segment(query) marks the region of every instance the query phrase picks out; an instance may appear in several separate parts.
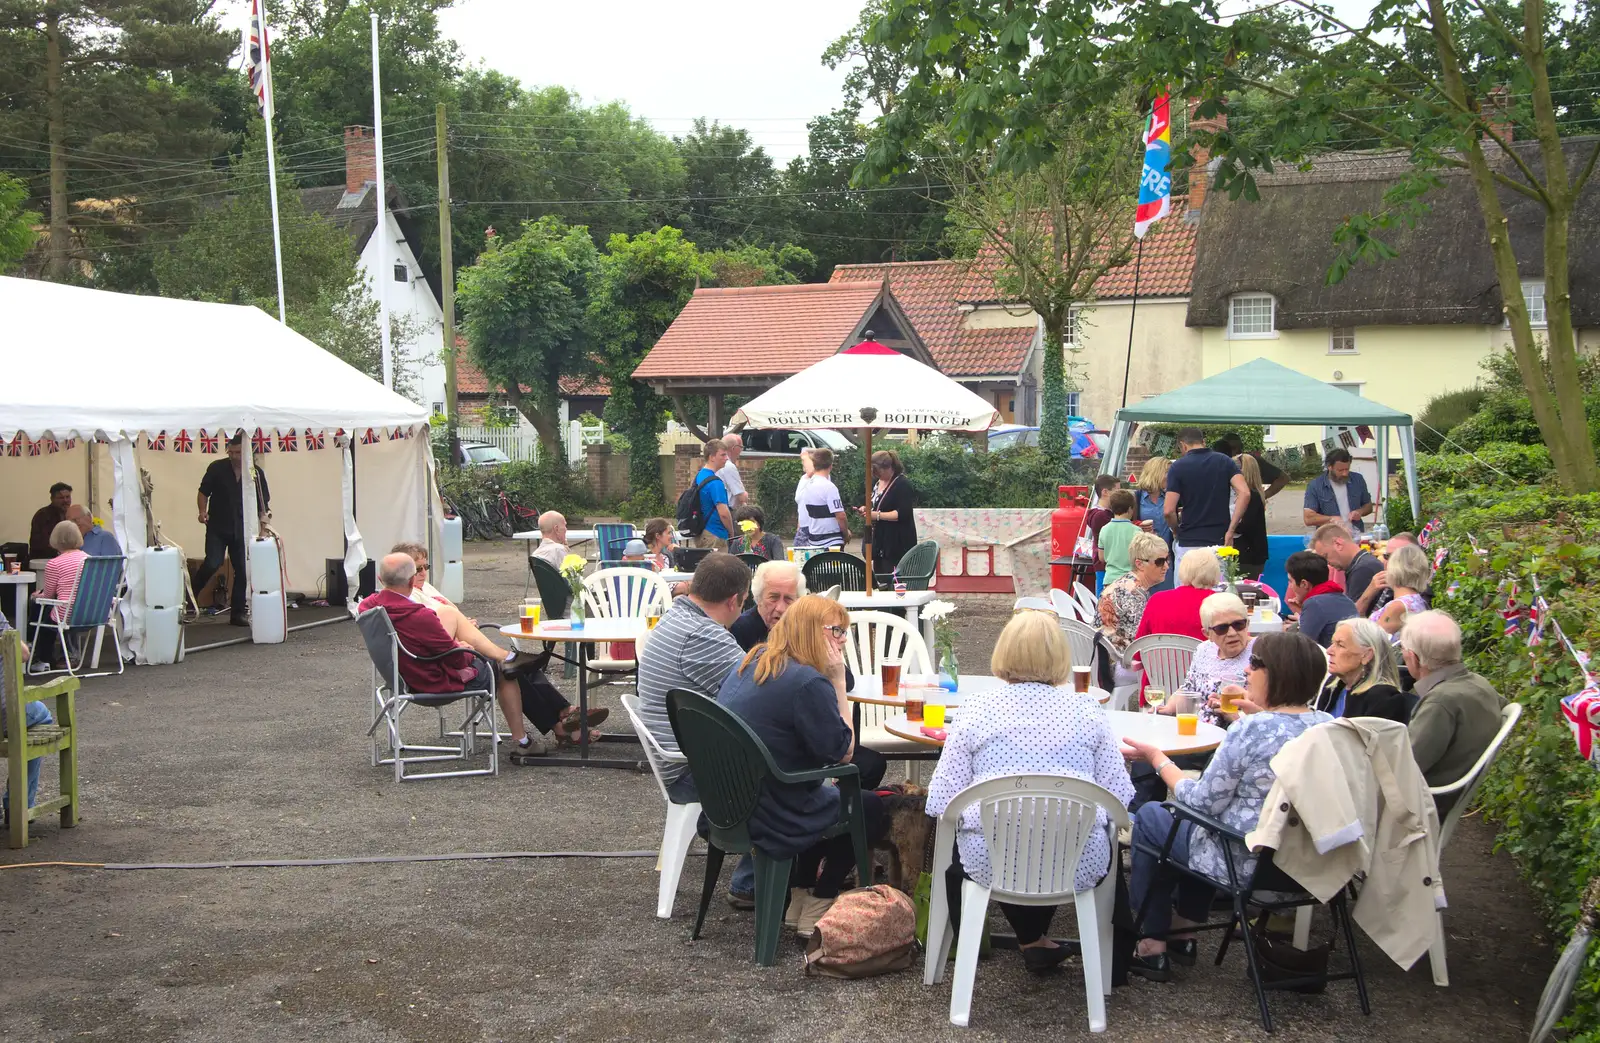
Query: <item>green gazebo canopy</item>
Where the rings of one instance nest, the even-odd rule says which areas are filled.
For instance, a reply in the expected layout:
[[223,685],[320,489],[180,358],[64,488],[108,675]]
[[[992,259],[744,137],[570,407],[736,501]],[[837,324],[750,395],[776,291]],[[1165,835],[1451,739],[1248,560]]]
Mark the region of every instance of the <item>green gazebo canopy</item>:
[[1305,425],[1329,424],[1410,427],[1412,416],[1328,384],[1265,358],[1258,358],[1227,371],[1118,410],[1117,421],[1180,423],[1185,422]]

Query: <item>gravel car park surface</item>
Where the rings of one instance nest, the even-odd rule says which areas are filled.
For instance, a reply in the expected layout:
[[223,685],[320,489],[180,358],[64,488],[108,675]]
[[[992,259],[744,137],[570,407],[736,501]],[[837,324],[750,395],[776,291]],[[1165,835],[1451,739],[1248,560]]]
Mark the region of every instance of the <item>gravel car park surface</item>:
[[[970,1029],[948,1025],[949,985],[923,987],[920,968],[859,983],[803,977],[799,942],[786,937],[776,968],[754,966],[752,915],[715,902],[700,942],[687,938],[704,862],[691,854],[672,921],[655,919],[655,854],[662,823],[661,795],[649,775],[616,770],[564,771],[504,765],[501,776],[404,784],[369,766],[370,668],[354,626],[339,624],[292,634],[285,646],[236,646],[192,656],[185,663],[86,681],[79,699],[84,818],[74,831],[39,822],[27,850],[0,850],[0,865],[44,862],[147,863],[522,851],[651,852],[646,857],[461,860],[287,868],[113,870],[51,866],[0,870],[0,1040],[481,1041],[517,1038],[563,1040],[1057,1040],[1088,1035],[1080,968],[1034,978],[1006,951],[979,965]],[[1451,988],[1433,987],[1426,959],[1405,973],[1362,939],[1374,1013],[1361,1016],[1351,984],[1335,982],[1323,996],[1274,995],[1278,1040],[1443,1041],[1524,1039],[1553,953],[1509,860],[1491,851],[1491,830],[1470,817],[1445,855]],[[1214,967],[1215,940],[1203,941],[1201,963],[1167,986],[1135,982],[1108,1000],[1109,1041],[1264,1039],[1237,945]],[[507,619],[521,597],[523,560],[516,545],[469,545],[467,609],[484,620]],[[962,662],[978,673],[1009,610],[1009,598],[959,598]],[[606,732],[627,731],[613,686],[596,699],[614,710]],[[1056,936],[1076,934],[1068,909],[1056,917]]]

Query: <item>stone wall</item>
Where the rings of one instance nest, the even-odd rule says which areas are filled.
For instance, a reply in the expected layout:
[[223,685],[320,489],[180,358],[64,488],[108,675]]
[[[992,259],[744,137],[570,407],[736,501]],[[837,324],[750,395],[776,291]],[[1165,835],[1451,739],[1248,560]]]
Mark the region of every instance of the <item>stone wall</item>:
[[585,447],[586,459],[587,485],[591,504],[608,505],[627,499],[629,494],[629,455],[614,452],[611,444],[599,443]]

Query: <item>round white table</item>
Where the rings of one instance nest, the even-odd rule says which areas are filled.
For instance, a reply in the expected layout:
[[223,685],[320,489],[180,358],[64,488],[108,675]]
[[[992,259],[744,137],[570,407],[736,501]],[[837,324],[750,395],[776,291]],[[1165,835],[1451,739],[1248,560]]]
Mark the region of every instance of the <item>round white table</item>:
[[[1201,721],[1197,723],[1197,735],[1181,736],[1177,734],[1176,717],[1129,711],[1107,711],[1113,730],[1118,736],[1155,744],[1170,756],[1212,751],[1220,744],[1225,733],[1222,728]],[[909,722],[902,713],[886,719],[883,725],[886,731],[897,737],[937,748],[943,746],[943,741],[923,734],[921,722]]]
[[[569,620],[543,621],[529,631],[523,631],[520,622],[501,626],[500,633],[510,639],[518,650],[537,654],[541,644],[566,644],[576,646],[576,659],[566,660],[575,664],[578,670],[578,702],[580,721],[579,758],[575,760],[555,757],[531,758],[522,763],[529,765],[578,767],[616,767],[637,770],[640,762],[632,760],[589,758],[590,738],[587,724],[589,663],[594,657],[594,648],[601,643],[639,641],[649,629],[643,617],[621,617],[588,620],[579,628]],[[638,741],[630,731],[601,738],[625,741]]]
[[[947,706],[959,706],[966,699],[974,695],[1004,687],[1007,683],[1001,678],[983,675],[970,675],[964,674],[959,677],[957,690],[954,694],[942,689],[940,695],[936,695],[930,690],[923,702],[941,703]],[[847,699],[852,702],[867,703],[890,706],[904,706],[904,695],[892,698],[882,696],[881,676],[857,677],[854,690],[847,694]],[[1103,705],[1109,702],[1111,693],[1092,685],[1088,694]],[[903,679],[902,693],[907,685]]]
[[11,585],[13,589],[15,629],[26,636],[28,630],[28,620],[27,603],[28,587],[37,580],[36,572],[23,571],[18,573],[0,572],[0,585]]

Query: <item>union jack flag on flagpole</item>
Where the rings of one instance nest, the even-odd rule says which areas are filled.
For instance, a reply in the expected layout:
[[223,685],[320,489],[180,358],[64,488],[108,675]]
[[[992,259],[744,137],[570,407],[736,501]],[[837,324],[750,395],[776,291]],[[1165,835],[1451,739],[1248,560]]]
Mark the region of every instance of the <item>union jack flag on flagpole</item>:
[[270,49],[267,30],[268,19],[265,0],[251,0],[250,16],[243,35],[243,69],[264,120],[275,259],[279,322],[286,324],[285,306],[273,128],[274,92],[270,67]]

